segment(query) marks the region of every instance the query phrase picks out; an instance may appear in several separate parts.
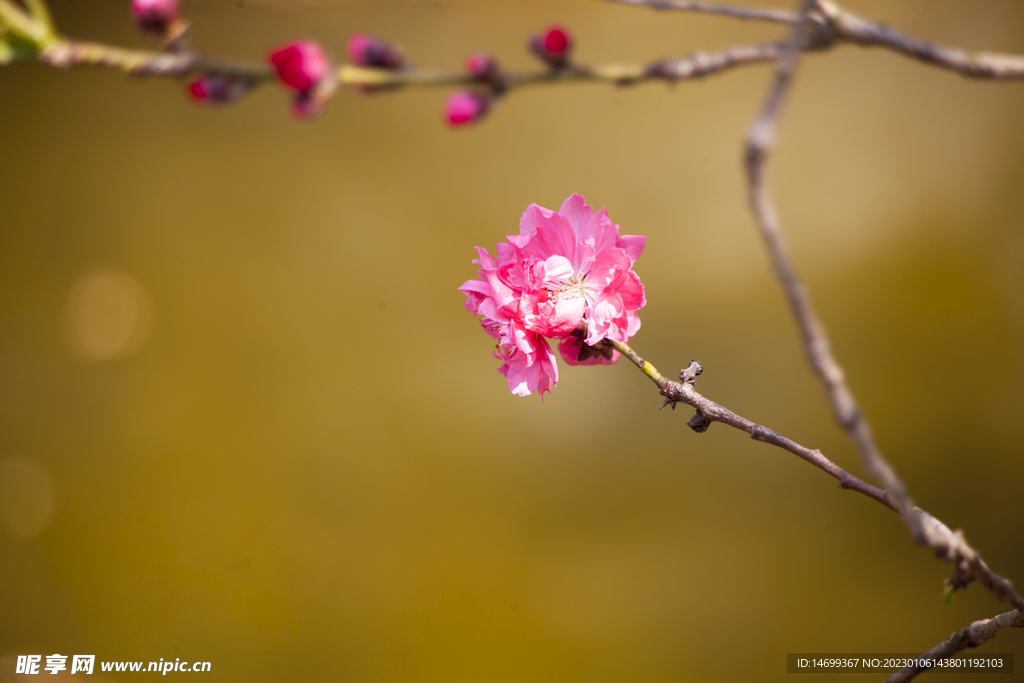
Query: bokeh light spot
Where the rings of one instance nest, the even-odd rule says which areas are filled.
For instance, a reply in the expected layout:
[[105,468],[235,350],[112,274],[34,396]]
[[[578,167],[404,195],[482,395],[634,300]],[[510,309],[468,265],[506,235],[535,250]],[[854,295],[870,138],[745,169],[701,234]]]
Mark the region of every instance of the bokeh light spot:
[[0,514],[5,526],[15,537],[26,540],[35,537],[44,530],[50,521],[54,507],[55,495],[51,478],[44,468],[33,460],[22,456],[6,456],[0,460]]
[[106,361],[127,356],[139,349],[145,341],[152,325],[153,311],[151,299],[142,284],[129,274],[116,270],[99,270],[82,276],[71,289],[66,312],[67,341],[74,355],[86,361]]

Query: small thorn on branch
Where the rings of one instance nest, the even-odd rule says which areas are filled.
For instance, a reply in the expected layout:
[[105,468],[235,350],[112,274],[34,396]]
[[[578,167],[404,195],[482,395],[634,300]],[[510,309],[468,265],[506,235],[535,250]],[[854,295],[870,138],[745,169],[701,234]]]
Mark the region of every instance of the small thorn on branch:
[[666,397],[663,403],[658,410],[660,410],[669,405],[673,411],[676,406],[676,401],[671,398]]

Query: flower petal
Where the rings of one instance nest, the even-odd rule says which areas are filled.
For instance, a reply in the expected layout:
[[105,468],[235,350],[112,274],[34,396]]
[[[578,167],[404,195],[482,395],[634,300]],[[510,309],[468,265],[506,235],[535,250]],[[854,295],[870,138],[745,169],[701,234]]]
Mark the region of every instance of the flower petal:
[[553,297],[547,292],[524,294],[520,301],[520,314],[527,329],[545,337],[562,338],[574,331],[582,321],[586,308],[586,300],[581,297]]
[[644,248],[646,240],[646,236],[636,235],[622,235],[617,238],[615,246],[624,250],[633,264],[640,256]]
[[568,221],[562,215],[539,206],[531,203],[520,219],[520,236],[509,236],[509,241],[517,246],[525,256],[534,256],[542,260],[554,255],[562,255],[572,261],[576,250],[576,237]]
[[536,362],[527,364],[524,354],[516,350],[505,358],[505,363],[497,370],[506,376],[510,391],[514,394],[521,396],[526,396],[539,390],[543,399],[544,392],[550,392],[554,387],[558,379],[556,359],[548,343],[543,338],[538,338]]
[[493,269],[497,267],[497,262],[484,247],[474,247],[478,255],[478,259],[472,261],[482,268],[489,269]]
[[599,254],[591,267],[587,276],[587,287],[599,294],[609,288],[616,289],[624,280],[632,265],[624,250],[613,247],[604,250]]

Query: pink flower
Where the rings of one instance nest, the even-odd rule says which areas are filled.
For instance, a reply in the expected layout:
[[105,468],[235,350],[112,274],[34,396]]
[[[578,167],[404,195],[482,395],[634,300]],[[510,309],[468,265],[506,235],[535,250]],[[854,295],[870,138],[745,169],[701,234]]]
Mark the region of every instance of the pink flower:
[[546,62],[553,68],[557,69],[563,67],[568,63],[568,59],[572,46],[572,37],[564,27],[557,25],[551,25],[543,33],[532,37],[529,42],[530,48],[535,54]]
[[556,212],[531,204],[520,218],[520,233],[496,245],[496,258],[477,246],[478,277],[463,284],[460,289],[467,297],[465,308],[482,318],[483,329],[498,341],[496,356],[504,362],[499,371],[506,375],[511,392],[521,395],[552,390],[557,380],[557,367],[546,338],[562,340],[558,350],[567,363],[575,365],[611,364],[619,357],[614,350],[593,347],[606,339],[625,342],[640,329],[638,310],[646,304],[643,287],[632,266],[643,251],[645,236],[619,235],[619,226],[612,224],[604,209],[594,212],[581,195],[572,194]]
[[306,93],[312,90],[328,73],[330,65],[321,47],[314,41],[299,40],[287,44],[269,52],[268,59],[275,68],[280,81],[290,88],[300,93]]
[[131,9],[135,21],[142,29],[158,34],[163,34],[180,17],[180,8],[178,0],[132,0]]
[[447,102],[445,114],[447,122],[453,126],[461,126],[474,123],[486,114],[490,106],[490,101],[488,97],[481,94],[465,91],[459,91],[452,95]]

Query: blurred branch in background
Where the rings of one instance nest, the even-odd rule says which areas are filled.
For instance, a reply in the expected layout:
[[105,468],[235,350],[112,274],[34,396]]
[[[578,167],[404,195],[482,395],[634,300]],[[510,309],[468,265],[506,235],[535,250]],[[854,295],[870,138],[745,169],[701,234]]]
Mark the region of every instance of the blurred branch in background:
[[[819,0],[806,12],[806,20],[809,31],[804,43],[810,38],[810,44],[831,46],[844,42],[867,46],[884,47],[930,64],[955,71],[966,77],[984,79],[1024,79],[1024,56],[986,52],[969,53],[960,49],[940,46],[906,36],[883,24],[872,23],[841,8],[828,0]],[[754,10],[728,7],[698,2],[683,2],[676,0],[603,0],[607,2],[647,7],[659,10],[673,10],[723,15],[746,20],[759,20],[794,25],[798,23],[798,15],[780,10]]]
[[[491,57],[486,71],[474,70],[471,56],[466,74],[411,66],[391,45],[362,36],[354,36],[348,47],[352,63],[330,69],[329,87],[299,89],[286,81],[301,97],[292,111],[301,118],[318,114],[338,84],[369,92],[411,86],[476,86],[469,98],[462,94],[460,111],[453,116],[450,101],[448,120],[454,125],[473,123],[483,117],[497,100],[513,88],[555,82],[590,81],[626,85],[655,80],[670,82],[700,78],[738,66],[774,61],[780,54],[781,43],[731,47],[714,53],[699,53],[642,64],[581,65],[571,61],[572,38],[562,27],[552,27],[530,40],[530,48],[548,68],[529,72],[503,73]],[[177,0],[135,0],[133,7],[138,25],[155,38],[162,51],[136,50],[64,37],[54,28],[44,0],[26,0],[24,7],[13,0],[0,0],[0,64],[31,58],[61,68],[97,66],[117,68],[135,76],[200,76],[189,85],[189,92],[198,100],[220,105],[238,99],[255,85],[284,76],[268,63],[226,61],[200,54],[186,44],[187,23],[181,17]],[[982,52],[973,54],[913,39],[885,26],[869,22],[825,0],[815,3],[807,14],[807,28],[799,43],[801,51],[822,51],[843,43],[884,47],[971,78],[988,79],[1024,79],[1024,56]],[[657,9],[698,12],[794,25],[798,16],[782,10],[756,10],[703,3],[662,0],[603,0]]]
[[798,23],[799,16],[790,12],[782,10],[766,10],[734,7],[702,2],[691,2],[684,0],[605,0],[608,2],[647,7],[658,10],[672,10],[712,14],[747,20],[766,21],[793,25]]

